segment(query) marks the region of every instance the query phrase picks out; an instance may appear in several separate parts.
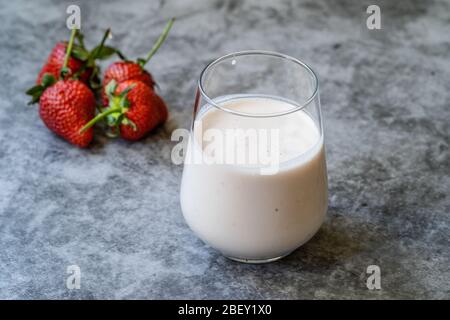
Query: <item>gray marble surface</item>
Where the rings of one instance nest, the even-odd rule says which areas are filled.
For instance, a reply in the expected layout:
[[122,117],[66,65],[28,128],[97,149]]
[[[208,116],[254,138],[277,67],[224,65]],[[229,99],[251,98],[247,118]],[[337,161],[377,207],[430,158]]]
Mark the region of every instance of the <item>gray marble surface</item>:
[[[0,93],[0,299],[52,299],[215,298],[256,299],[339,298],[450,298],[450,177],[449,127],[450,119],[450,1],[375,1],[382,9],[382,30],[370,31],[365,27],[367,1],[205,1],[13,1],[2,0],[0,4]],[[266,265],[246,265],[230,261],[205,245],[191,232],[183,220],[179,203],[179,186],[182,168],[170,163],[171,133],[177,127],[189,127],[196,82],[202,67],[212,59],[226,53],[245,49],[262,49],[282,52],[302,59],[313,67],[319,75],[326,136],[330,195],[328,218],[318,234],[307,244],[282,261]],[[111,26],[114,34],[111,44],[120,46],[129,57],[144,56],[170,16],[179,17],[167,41],[148,66],[159,84],[161,93],[170,107],[171,119],[165,126],[141,142],[129,143],[97,135],[91,149],[82,150],[68,144],[50,133],[39,120],[36,107],[27,107],[23,91],[33,83],[37,72],[55,41],[68,38],[65,9],[70,2],[80,4],[87,44],[96,43],[105,28]],[[382,290],[366,289],[366,267],[372,264],[380,265]],[[66,289],[66,267],[74,264],[80,266],[82,274],[80,290]]]

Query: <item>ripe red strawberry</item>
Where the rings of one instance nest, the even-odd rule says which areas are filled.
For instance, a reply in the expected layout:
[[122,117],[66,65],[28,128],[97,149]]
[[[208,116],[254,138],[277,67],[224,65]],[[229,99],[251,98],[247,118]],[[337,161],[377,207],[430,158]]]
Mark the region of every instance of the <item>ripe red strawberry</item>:
[[[47,73],[52,74],[55,78],[59,78],[59,75],[64,62],[64,59],[66,54],[67,42],[58,42],[52,50],[50,54],[46,63],[41,70],[36,81],[36,84],[41,84],[43,75]],[[69,58],[67,66],[69,70],[66,75],[66,77],[69,77],[80,70],[83,66],[84,62],[71,56]],[[80,80],[86,83],[88,83],[90,76],[92,73],[92,68],[85,68],[87,69],[80,74]]]
[[139,140],[156,127],[167,119],[168,114],[166,105],[158,95],[143,82],[134,80],[126,80],[117,85],[114,79],[108,85],[106,89],[110,102],[109,107],[99,114],[82,129],[82,132],[92,127],[98,121],[106,117],[108,125],[116,129],[122,138],[129,140]]
[[80,130],[95,116],[96,102],[94,95],[90,89],[82,82],[78,80],[69,79],[67,80],[59,80],[53,85],[47,88],[42,94],[39,101],[39,113],[42,120],[49,129],[71,143],[83,147],[88,146],[93,137],[93,128],[80,133]]
[[[66,79],[75,77],[86,83],[93,89],[100,87],[100,81],[98,77],[99,73],[99,68],[96,63],[96,59],[106,59],[115,53],[122,57],[121,53],[117,49],[104,45],[105,42],[110,32],[109,28],[105,33],[100,44],[90,51],[85,48],[83,40],[83,35],[77,30],[76,38],[79,42],[72,45],[71,53],[68,59],[64,77]],[[68,44],[65,40],[57,43],[48,57],[47,61],[39,73],[36,83],[37,85],[41,84],[43,76],[47,73],[52,75],[57,79],[59,78],[64,62],[67,51]]]
[[147,63],[160,47],[166,38],[174,22],[175,18],[172,18],[167,24],[162,33],[145,59],[139,58],[136,62],[130,61],[121,61],[112,63],[105,71],[103,80],[102,101],[104,106],[108,106],[108,97],[105,91],[106,86],[113,80],[119,83],[126,80],[138,80],[149,86],[153,90],[155,83],[152,76],[148,71],[144,69],[146,63]]
[[[135,80],[140,81],[147,85],[153,90],[155,83],[151,75],[148,71],[144,69],[137,63],[129,61],[119,61],[113,63],[107,67],[104,74],[103,83],[103,88],[106,88],[106,86],[111,80],[115,80],[118,83],[128,80]],[[103,105],[108,106],[108,98],[105,90],[102,90],[102,99]]]

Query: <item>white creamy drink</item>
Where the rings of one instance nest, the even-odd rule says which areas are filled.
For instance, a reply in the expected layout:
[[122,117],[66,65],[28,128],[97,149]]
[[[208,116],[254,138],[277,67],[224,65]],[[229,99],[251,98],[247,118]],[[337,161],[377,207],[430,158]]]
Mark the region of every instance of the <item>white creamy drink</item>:
[[[323,139],[320,129],[309,115],[302,110],[279,116],[261,118],[247,117],[226,112],[215,107],[205,106],[197,118],[201,121],[202,132],[191,132],[181,186],[181,205],[184,217],[191,228],[202,240],[228,257],[246,260],[261,260],[275,258],[286,255],[310,239],[317,231],[323,222],[327,208],[327,180]],[[256,130],[265,129],[268,133],[277,132],[271,142],[276,138],[277,147],[270,150],[276,150],[277,167],[275,171],[261,174],[268,165],[260,160],[250,163],[213,163],[209,162],[193,163],[192,159],[196,156],[207,160],[218,153],[216,147],[214,155],[208,147],[208,143],[201,140],[209,129],[215,129],[224,133],[231,129]],[[278,113],[296,108],[291,104],[269,97],[230,97],[217,103],[224,108],[247,113]],[[241,135],[235,135],[234,139],[248,139],[244,141],[234,141],[248,152],[254,151],[252,141]],[[225,146],[220,151],[225,157],[231,149]]]

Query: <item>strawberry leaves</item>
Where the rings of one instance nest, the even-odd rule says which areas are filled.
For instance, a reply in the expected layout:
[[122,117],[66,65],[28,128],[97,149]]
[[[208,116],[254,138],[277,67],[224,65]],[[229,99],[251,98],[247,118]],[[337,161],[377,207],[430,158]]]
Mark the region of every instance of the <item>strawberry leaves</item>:
[[74,75],[75,78],[78,78],[84,71],[88,69],[92,69],[92,72],[89,78],[89,82],[92,89],[98,89],[101,85],[99,78],[100,70],[96,63],[96,59],[107,59],[116,52],[116,49],[111,47],[106,47],[104,44],[106,40],[110,34],[110,29],[107,29],[104,34],[100,44],[90,51],[87,50],[80,42],[79,45],[74,47],[72,51],[72,56],[77,59],[84,62],[83,66]]
[[41,84],[32,87],[26,91],[26,94],[31,96],[32,97],[28,104],[29,105],[33,104],[38,102],[42,94],[45,90],[47,88],[56,83],[56,79],[55,78],[52,74],[46,73],[42,78]]
[[[95,60],[103,60],[107,59],[116,54],[122,59],[126,59],[122,53],[116,48],[110,46],[106,46],[105,43],[106,39],[111,35],[111,30],[108,28],[105,32],[101,41],[100,44],[95,47],[90,51],[87,50],[82,43],[78,39],[78,44],[75,44],[72,51],[72,56],[84,62],[87,62],[89,67],[93,66]],[[76,34],[80,34],[79,32]]]
[[95,90],[101,87],[101,83],[99,78],[100,74],[100,70],[96,63],[96,60],[104,60],[109,58],[115,54],[117,54],[121,59],[125,59],[124,55],[117,49],[113,47],[105,45],[106,40],[111,34],[109,27],[105,32],[99,45],[95,47],[90,51],[85,48],[84,43],[84,37],[79,29],[75,36],[77,43],[73,44],[71,55],[74,58],[83,62],[83,66],[72,76],[76,79],[79,78],[82,73],[89,69],[92,70],[89,79],[89,84],[91,88]]
[[72,57],[73,57],[81,61],[87,61],[89,57],[90,52],[85,49],[85,48],[78,45],[74,45],[73,48],[72,53]]
[[119,127],[121,124],[126,125],[130,125],[134,130],[138,130],[136,126],[131,120],[127,118],[126,113],[129,109],[130,103],[127,97],[128,93],[135,87],[135,84],[130,85],[124,90],[118,94],[116,94],[117,84],[116,80],[111,80],[105,88],[105,91],[108,96],[110,102],[109,107],[103,109],[101,113],[100,113],[85,125],[80,131],[81,134],[87,130],[100,120],[106,119],[107,126],[114,129],[113,132],[119,133]]

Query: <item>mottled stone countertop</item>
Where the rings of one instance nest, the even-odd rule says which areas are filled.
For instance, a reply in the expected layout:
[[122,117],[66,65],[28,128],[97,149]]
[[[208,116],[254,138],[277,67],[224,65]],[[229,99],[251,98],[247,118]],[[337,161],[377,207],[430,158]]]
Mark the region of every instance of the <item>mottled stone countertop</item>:
[[[343,0],[335,1],[181,1],[22,1],[2,1],[0,15],[0,93],[0,299],[61,298],[65,299],[178,298],[290,299],[317,298],[450,298],[450,154],[449,150],[450,126],[450,3],[446,1],[377,1],[382,13],[382,30],[369,31],[366,27],[366,8],[372,2]],[[329,177],[329,210],[325,224],[311,241],[283,260],[268,265],[245,265],[228,260],[201,242],[188,228],[182,217],[179,202],[179,189],[182,167],[170,163],[171,133],[175,128],[190,126],[197,77],[207,62],[223,54],[244,49],[261,49],[282,52],[302,59],[314,68],[320,77]],[[39,119],[36,107],[26,107],[27,98],[22,92],[33,83],[39,68],[55,41],[68,38],[65,8],[72,3],[80,4],[87,45],[96,43],[105,28],[111,26],[114,34],[111,44],[120,46],[128,56],[135,57],[145,54],[169,17],[178,16],[170,37],[148,66],[159,84],[161,94],[170,106],[171,117],[164,127],[140,142],[130,143],[97,135],[91,148],[84,150],[71,146],[48,131]],[[370,264],[381,267],[381,290],[368,290],[366,269]],[[81,267],[81,289],[66,289],[67,268],[70,264]]]

